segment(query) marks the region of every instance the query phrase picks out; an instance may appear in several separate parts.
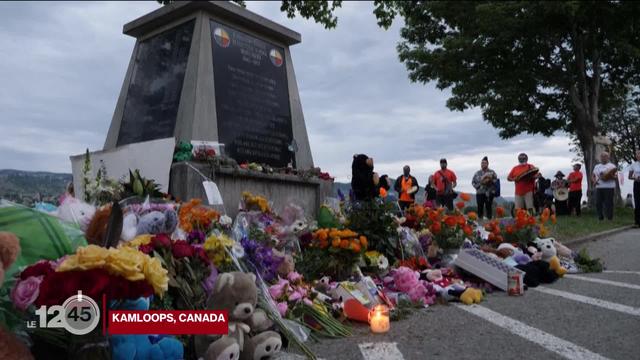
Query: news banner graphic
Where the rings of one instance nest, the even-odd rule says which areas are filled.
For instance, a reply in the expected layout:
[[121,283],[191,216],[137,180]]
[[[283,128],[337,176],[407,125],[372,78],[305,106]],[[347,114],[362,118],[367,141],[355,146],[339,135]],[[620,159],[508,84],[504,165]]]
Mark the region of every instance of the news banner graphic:
[[191,335],[200,334],[223,335],[228,334],[228,311],[222,310],[108,310],[108,320],[105,306],[106,300],[104,296],[102,313],[96,301],[79,291],[77,295],[71,296],[63,304],[47,307],[42,305],[36,312],[39,321],[31,321],[26,324],[28,328],[63,328],[73,335],[84,335],[93,331],[98,326],[102,314],[103,326],[103,334],[117,335],[140,334],[179,335]]

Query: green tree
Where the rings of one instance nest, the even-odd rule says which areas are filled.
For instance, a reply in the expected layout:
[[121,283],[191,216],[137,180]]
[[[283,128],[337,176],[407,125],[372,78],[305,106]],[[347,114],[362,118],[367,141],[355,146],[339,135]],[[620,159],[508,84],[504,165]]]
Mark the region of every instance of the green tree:
[[620,100],[613,109],[602,116],[601,125],[601,131],[612,139],[614,152],[618,160],[628,163],[636,161],[635,152],[640,149],[640,90],[636,89],[630,88],[627,94],[619,99]]

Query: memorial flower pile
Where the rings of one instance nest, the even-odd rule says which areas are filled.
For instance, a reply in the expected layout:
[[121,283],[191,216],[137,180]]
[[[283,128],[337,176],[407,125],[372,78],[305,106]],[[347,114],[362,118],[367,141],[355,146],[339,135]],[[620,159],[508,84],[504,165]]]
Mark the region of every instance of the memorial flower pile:
[[[224,223],[229,223],[224,218],[222,223],[220,222],[221,218],[220,213],[202,205],[202,201],[199,199],[193,199],[188,202],[181,205],[178,212],[179,218],[179,227],[184,231],[192,236],[193,236],[192,232],[196,231],[198,232],[196,236],[199,236],[200,232],[205,234],[215,229],[222,228]],[[204,237],[202,237],[202,241],[204,241]]]
[[243,206],[243,210],[248,211],[259,211],[263,213],[271,213],[271,208],[267,199],[261,196],[251,194],[250,192],[243,192],[242,195]]
[[203,245],[199,244],[191,244],[185,240],[172,240],[167,234],[158,234],[139,237],[124,246],[123,250],[136,245],[139,251],[150,255],[157,261],[163,265],[168,277],[167,295],[165,299],[153,299],[152,308],[171,309],[205,309],[207,294],[207,282],[212,272],[218,272],[212,264],[208,254]]
[[539,217],[535,217],[523,209],[517,209],[515,218],[499,218],[491,221],[484,225],[484,229],[488,232],[487,242],[491,244],[498,244],[505,242],[526,246],[530,242],[534,241],[538,237],[547,237],[549,233],[548,225],[549,221],[555,223],[555,215],[551,215],[549,209],[545,209]]

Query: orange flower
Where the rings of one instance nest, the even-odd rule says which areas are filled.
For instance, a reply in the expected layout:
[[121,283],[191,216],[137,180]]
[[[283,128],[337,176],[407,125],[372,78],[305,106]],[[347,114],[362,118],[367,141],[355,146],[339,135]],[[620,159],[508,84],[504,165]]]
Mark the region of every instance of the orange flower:
[[341,239],[340,247],[344,249],[347,249],[348,248],[350,244],[348,240],[344,239],[342,241]]
[[520,219],[516,219],[516,228],[519,229],[520,229],[526,226],[527,223],[525,219],[524,218]]
[[488,240],[489,242],[493,242],[495,240],[496,236],[493,232],[490,232],[488,236]]
[[507,235],[508,234],[512,234],[513,232],[513,227],[511,225],[507,225],[506,228]]
[[437,234],[440,233],[441,229],[441,223],[439,222],[435,222],[430,226],[430,230],[433,234]]
[[528,217],[528,224],[531,225],[535,225],[536,221],[536,220],[533,216],[529,216],[531,217]]
[[354,251],[352,252],[359,253],[361,250],[361,246],[359,244],[354,241],[354,242],[351,243],[351,249]]
[[500,226],[496,225],[494,225],[494,229],[493,231],[496,235],[501,233],[501,229]]
[[493,223],[490,222],[490,223],[485,224],[484,226],[485,230],[491,232],[493,229]]
[[433,222],[437,222],[439,219],[439,212],[437,211],[430,211],[428,214],[429,220]]
[[463,215],[459,215],[458,217],[457,215],[457,221],[458,225],[463,226],[466,224],[466,220],[464,216]]
[[465,225],[463,228],[464,233],[468,236],[471,236],[473,232],[472,228],[468,225]]
[[504,240],[502,236],[501,235],[497,235],[495,238],[495,241],[498,243],[502,243]]
[[360,238],[360,243],[363,247],[367,248],[368,244],[367,238],[365,236],[361,235]]
[[467,215],[468,218],[473,221],[477,220],[477,213],[472,211],[473,212],[469,212]]
[[320,239],[322,241],[326,241],[328,239],[328,235],[327,231],[322,230],[318,230],[316,233],[319,240]]
[[462,201],[456,203],[456,207],[459,209],[463,209],[465,207],[465,203]]
[[447,216],[444,218],[444,222],[447,226],[451,227],[455,227],[457,223],[457,219],[455,217],[451,216]]
[[505,209],[502,207],[498,206],[496,209],[496,215],[499,217],[503,217],[505,214]]
[[517,219],[521,219],[526,220],[526,218],[528,214],[526,210],[522,209],[518,209],[516,213],[516,217]]
[[324,248],[323,249],[328,247],[329,245],[328,241],[321,241],[320,244],[320,248]]
[[338,237],[334,238],[333,237],[331,244],[333,245],[331,246],[336,248],[340,246],[341,242],[340,238],[336,238]]
[[460,196],[461,199],[466,202],[471,200],[471,196],[467,193],[461,193]]

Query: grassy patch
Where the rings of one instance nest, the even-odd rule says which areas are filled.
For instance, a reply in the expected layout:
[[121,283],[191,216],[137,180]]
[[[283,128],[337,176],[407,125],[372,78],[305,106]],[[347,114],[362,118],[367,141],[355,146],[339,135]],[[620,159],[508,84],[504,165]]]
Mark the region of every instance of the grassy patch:
[[558,217],[556,225],[551,226],[551,233],[558,241],[566,241],[608,230],[624,226],[633,224],[633,209],[627,208],[616,208],[614,211],[614,217],[612,221],[605,220],[599,221],[596,214],[596,211],[591,209],[583,211],[581,217],[570,216],[562,216]]

